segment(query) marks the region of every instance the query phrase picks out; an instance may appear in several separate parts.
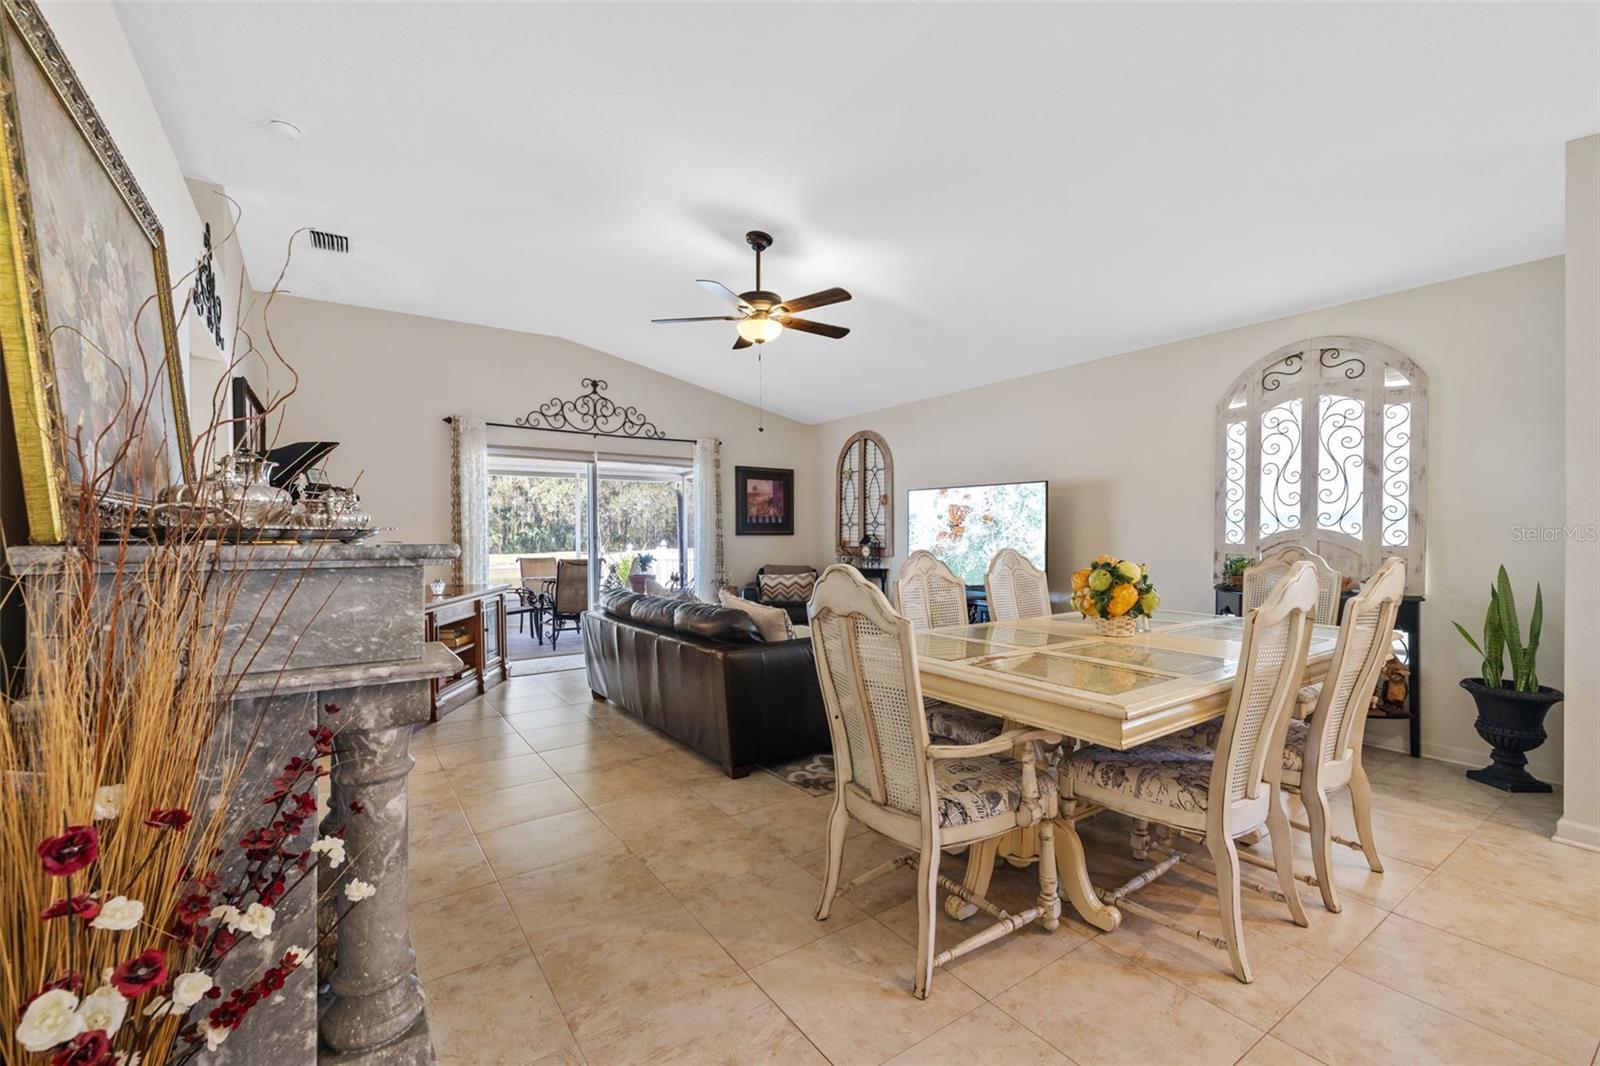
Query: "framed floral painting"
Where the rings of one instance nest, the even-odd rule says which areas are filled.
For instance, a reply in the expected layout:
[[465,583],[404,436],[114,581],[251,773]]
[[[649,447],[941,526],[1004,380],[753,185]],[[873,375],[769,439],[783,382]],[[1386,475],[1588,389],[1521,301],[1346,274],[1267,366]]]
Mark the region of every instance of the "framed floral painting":
[[112,507],[139,507],[166,486],[189,480],[189,436],[163,229],[33,0],[4,0],[0,28],[0,150],[0,338],[32,542],[60,542],[74,501],[86,492]]

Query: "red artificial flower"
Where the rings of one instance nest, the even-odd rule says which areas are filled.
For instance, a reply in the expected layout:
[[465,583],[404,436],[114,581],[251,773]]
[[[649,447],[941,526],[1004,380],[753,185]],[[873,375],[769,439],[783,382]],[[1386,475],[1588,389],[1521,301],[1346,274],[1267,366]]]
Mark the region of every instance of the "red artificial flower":
[[341,709],[340,705],[332,703],[328,703],[323,706],[324,713],[332,715],[340,713]]
[[312,791],[306,790],[295,794],[293,798],[295,813],[304,817],[308,817],[316,813],[317,805],[317,799]]
[[309,730],[309,736],[313,739],[316,752],[320,755],[327,755],[332,753],[334,732],[325,726],[319,726]]
[[270,827],[259,827],[246,834],[239,842],[240,847],[251,861],[262,862],[272,857],[276,852],[283,839],[283,835],[280,830]]
[[167,977],[166,958],[160,949],[149,949],[139,955],[120,964],[113,970],[111,982],[126,998],[133,999],[164,981]]
[[81,894],[55,902],[40,912],[40,919],[47,920],[70,915],[75,916],[86,922],[90,921],[98,915],[101,909],[100,902],[91,894]]
[[285,893],[287,888],[285,878],[281,875],[276,877],[267,885],[260,890],[260,902],[265,906],[274,907]]
[[43,840],[36,849],[46,874],[59,877],[68,876],[92,864],[99,855],[99,832],[94,826],[71,826],[63,834]]
[[349,804],[349,808],[352,814],[359,815],[364,814],[366,810],[365,804],[358,800],[352,800]]
[[218,927],[212,939],[212,948],[220,958],[226,956],[238,942],[238,934],[228,929]]
[[51,1057],[50,1066],[112,1066],[116,1061],[108,1036],[104,1030],[97,1029],[78,1034]]
[[164,809],[160,808],[153,809],[144,821],[145,826],[158,829],[167,829],[181,832],[188,825],[193,817],[186,808],[177,807]]

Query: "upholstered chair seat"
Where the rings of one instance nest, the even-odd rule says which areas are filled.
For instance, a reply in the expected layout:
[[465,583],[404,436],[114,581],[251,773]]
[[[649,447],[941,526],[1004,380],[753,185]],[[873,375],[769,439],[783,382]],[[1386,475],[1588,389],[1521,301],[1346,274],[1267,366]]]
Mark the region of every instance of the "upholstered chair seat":
[[1090,745],[1070,755],[1061,768],[1066,789],[1071,796],[1114,808],[1131,815],[1202,830],[1208,805],[1214,750],[1203,734],[1194,730],[1125,751]]
[[1003,722],[999,718],[985,713],[934,699],[925,699],[924,704],[928,719],[929,732],[936,742],[949,742],[959,744],[978,744],[992,739],[1003,730]]
[[[1025,802],[1022,781],[1022,763],[1008,755],[995,754],[940,761],[934,764],[939,823],[942,828],[972,825],[990,818],[1003,817],[1015,822],[1015,815]],[[1037,775],[1041,800],[1047,808],[1053,808],[1056,802],[1053,798],[1057,790],[1055,774],[1047,767],[1040,766]]]

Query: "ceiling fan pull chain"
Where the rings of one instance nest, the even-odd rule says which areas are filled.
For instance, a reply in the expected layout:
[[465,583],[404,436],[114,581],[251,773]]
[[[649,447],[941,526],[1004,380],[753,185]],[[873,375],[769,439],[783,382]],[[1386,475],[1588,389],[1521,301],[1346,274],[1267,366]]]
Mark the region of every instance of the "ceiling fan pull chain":
[[764,364],[762,358],[761,347],[758,347],[758,433],[764,433]]

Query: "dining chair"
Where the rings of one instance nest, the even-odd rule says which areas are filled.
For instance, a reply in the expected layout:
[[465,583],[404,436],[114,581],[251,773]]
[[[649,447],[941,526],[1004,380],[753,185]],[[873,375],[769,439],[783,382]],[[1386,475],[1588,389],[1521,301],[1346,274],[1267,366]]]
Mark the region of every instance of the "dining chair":
[[992,559],[985,577],[985,588],[991,622],[996,622],[1048,616],[1051,612],[1047,575],[1023,555],[1011,548],[1002,548]]
[[[1308,651],[1317,596],[1316,572],[1308,562],[1295,563],[1262,605],[1246,613],[1237,673],[1214,748],[1185,733],[1123,751],[1092,745],[1067,756],[1060,779],[1064,798],[1084,801],[1168,828],[1205,845],[1211,862],[1169,843],[1151,846],[1160,861],[1114,890],[1098,893],[1106,903],[1193,936],[1228,952],[1235,977],[1246,984],[1253,980],[1242,937],[1241,888],[1249,888],[1285,903],[1296,926],[1308,925],[1296,888],[1288,819],[1279,788],[1285,734]],[[1127,898],[1180,863],[1192,864],[1215,875],[1223,935],[1221,939]],[[1234,837],[1264,823],[1268,826],[1280,889],[1272,889],[1240,876],[1241,859]]]
[[[550,608],[549,583],[556,577],[557,561],[553,554],[518,557],[520,586],[518,592],[524,603],[532,608],[535,635],[539,643],[543,644],[543,621]],[[521,629],[523,619],[519,617],[519,633]]]
[[565,630],[579,631],[581,627],[581,617],[588,605],[588,559],[556,559],[556,573],[550,613],[550,650],[555,650],[559,634]]
[[[943,562],[925,550],[916,550],[909,556],[896,581],[896,591],[900,611],[910,622],[915,632],[937,627],[963,625],[967,620],[965,585]],[[992,715],[929,698],[925,702],[930,733],[942,742],[968,744],[986,741],[1001,732],[1004,723]]]
[[[1334,625],[1338,617],[1342,577],[1322,556],[1298,545],[1284,545],[1267,551],[1243,572],[1242,607],[1246,612],[1261,605],[1294,563],[1303,561],[1312,565],[1317,577],[1318,593],[1315,621],[1319,624]],[[1321,682],[1303,686],[1297,697],[1295,717],[1303,719],[1310,714],[1321,692]]]
[[[1405,562],[1400,558],[1389,558],[1344,607],[1337,644],[1319,696],[1308,719],[1289,722],[1283,751],[1282,788],[1300,795],[1307,812],[1307,823],[1290,822],[1293,828],[1309,833],[1315,875],[1297,874],[1296,878],[1318,888],[1327,911],[1341,911],[1333,877],[1331,849],[1334,843],[1362,852],[1372,872],[1383,873],[1372,827],[1372,791],[1361,761],[1365,723],[1382,667],[1392,654],[1393,629],[1405,588]],[[1352,840],[1332,834],[1329,798],[1344,788],[1349,790],[1358,839]],[[1195,735],[1212,744],[1221,727],[1215,722],[1195,730]],[[1247,862],[1270,868],[1268,860],[1241,852]]]
[[[1035,921],[1053,931],[1060,917],[1052,826],[1058,811],[1056,781],[1049,767],[1039,765],[1038,743],[1059,744],[1060,735],[1016,728],[975,746],[932,744],[923,713],[913,629],[906,617],[894,611],[880,591],[851,566],[832,565],[822,574],[808,608],[814,657],[829,723],[835,770],[835,802],[829,819],[827,868],[816,918],[826,920],[836,897],[900,867],[917,865],[918,941],[913,995],[926,999],[935,968]],[[1039,894],[1034,905],[1014,915],[938,872],[941,850],[995,838],[1027,826],[1037,826],[1042,839],[1039,869]],[[911,851],[840,885],[845,838],[852,818]],[[941,952],[935,953],[936,895],[942,886],[995,918],[995,923]]]

